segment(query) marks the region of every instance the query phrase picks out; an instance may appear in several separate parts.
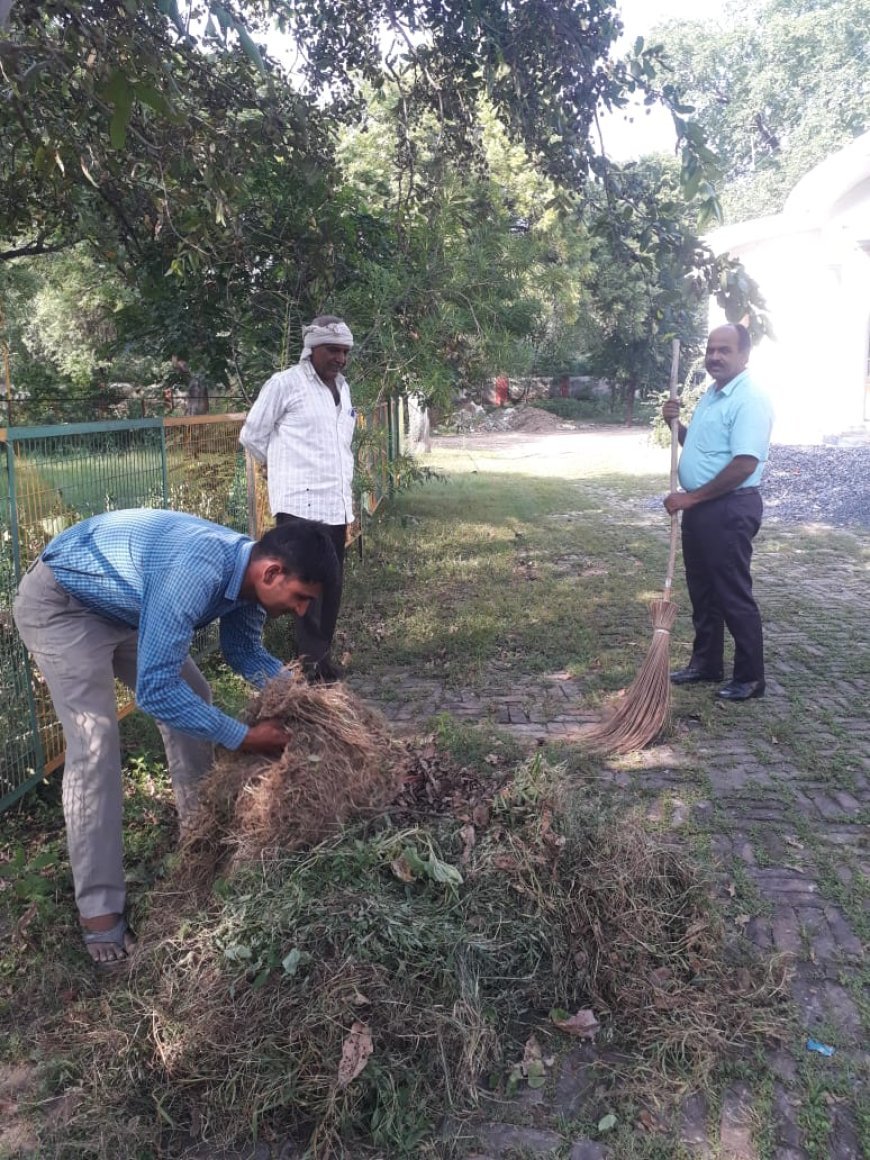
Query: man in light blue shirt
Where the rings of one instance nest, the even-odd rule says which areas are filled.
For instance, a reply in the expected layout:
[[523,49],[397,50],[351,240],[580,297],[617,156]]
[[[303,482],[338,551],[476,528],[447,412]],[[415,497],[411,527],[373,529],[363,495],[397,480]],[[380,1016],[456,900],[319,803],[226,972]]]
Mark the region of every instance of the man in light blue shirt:
[[282,663],[262,647],[262,629],[267,618],[305,611],[335,577],[338,561],[326,530],[318,524],[271,529],[257,542],[232,530],[177,511],[144,509],[107,512],[72,526],[55,538],[23,577],[13,606],[16,625],[44,678],[63,729],[66,750],[63,780],[63,799],[69,854],[85,943],[97,965],[111,965],[126,957],[132,942],[124,917],[125,889],[122,856],[122,770],[114,684],[117,678],[134,690],[139,707],[156,718],[164,743],[181,822],[195,810],[198,781],[211,765],[213,743],[253,753],[279,754],[291,739],[280,721],[262,721],[250,727],[213,707],[209,686],[188,654],[195,631],[218,620],[222,652],[232,668],[258,688],[281,671]]
[[[726,625],[735,642],[733,678],[717,692],[720,700],[741,701],[763,696],[765,688],[762,621],[752,590],[751,566],[752,542],[761,524],[763,506],[758,487],[769,451],[773,414],[767,397],[752,381],[747,370],[751,344],[747,328],[734,323],[712,330],[708,341],[704,365],[714,381],[698,403],[688,429],[680,422],[678,434],[683,451],[678,469],[682,490],[668,495],[663,503],[670,514],[682,511],[682,546],[695,632],[692,657],[687,667],[670,674],[675,685],[724,679],[724,630]],[[680,401],[670,399],[662,409],[667,423],[679,417]]]

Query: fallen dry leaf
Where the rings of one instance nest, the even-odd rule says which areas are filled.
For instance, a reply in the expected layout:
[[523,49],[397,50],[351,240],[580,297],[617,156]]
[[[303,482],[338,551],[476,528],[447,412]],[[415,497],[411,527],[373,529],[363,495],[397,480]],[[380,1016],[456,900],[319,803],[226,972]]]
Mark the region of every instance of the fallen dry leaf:
[[404,854],[390,862],[390,866],[395,876],[405,883],[411,883],[415,881],[415,875]]
[[363,1023],[355,1021],[343,1045],[341,1059],[338,1070],[337,1082],[340,1088],[347,1087],[363,1070],[373,1050],[373,1045],[369,1028]]
[[28,930],[37,914],[37,904],[34,900],[26,909],[16,923],[16,932],[19,939],[25,940]]
[[582,1009],[565,1020],[553,1020],[555,1027],[569,1035],[580,1038],[593,1039],[600,1028],[600,1024],[590,1009]]
[[490,818],[490,808],[485,802],[474,806],[472,813],[472,822],[479,828],[484,828],[488,825]]
[[463,849],[460,858],[460,864],[466,865],[470,861],[471,852],[475,845],[476,841],[476,832],[473,825],[467,824],[460,831],[460,836],[463,842]]
[[639,1114],[638,1119],[638,1125],[644,1130],[648,1132],[655,1132],[660,1130],[661,1125],[655,1116],[648,1109],[644,1108]]
[[506,854],[497,855],[493,860],[493,864],[495,868],[501,871],[511,872],[517,870],[517,861],[513,856]]

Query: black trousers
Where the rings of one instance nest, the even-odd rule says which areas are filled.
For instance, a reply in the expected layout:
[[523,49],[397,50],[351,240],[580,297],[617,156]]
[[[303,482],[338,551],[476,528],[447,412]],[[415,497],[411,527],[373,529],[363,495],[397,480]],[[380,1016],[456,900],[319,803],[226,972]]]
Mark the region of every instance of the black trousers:
[[692,605],[695,635],[691,665],[712,676],[723,673],[724,627],[728,629],[735,642],[733,680],[740,682],[764,681],[763,634],[761,616],[753,595],[751,574],[752,542],[761,524],[763,505],[757,488],[738,490],[684,511],[682,518],[682,545],[687,583]]
[[[325,586],[322,595],[310,605],[304,617],[293,615],[298,656],[313,662],[319,662],[329,655],[341,604],[346,536],[346,525],[324,525],[334,545],[338,561],[337,583]],[[276,513],[276,524],[293,522],[308,524],[316,522],[285,513]]]

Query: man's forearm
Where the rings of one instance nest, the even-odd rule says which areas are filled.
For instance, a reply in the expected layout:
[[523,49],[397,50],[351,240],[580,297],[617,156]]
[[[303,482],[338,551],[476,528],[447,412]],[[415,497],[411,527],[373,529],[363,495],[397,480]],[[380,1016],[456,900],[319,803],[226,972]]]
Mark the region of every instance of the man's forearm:
[[750,456],[737,456],[714,478],[699,488],[687,493],[693,504],[702,503],[725,495],[739,488],[751,475],[757,466],[758,460]]

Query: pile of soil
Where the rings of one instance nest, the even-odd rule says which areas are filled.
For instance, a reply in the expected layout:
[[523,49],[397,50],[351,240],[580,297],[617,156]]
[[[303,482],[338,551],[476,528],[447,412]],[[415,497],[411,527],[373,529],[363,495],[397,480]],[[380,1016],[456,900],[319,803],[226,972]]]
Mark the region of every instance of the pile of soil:
[[567,428],[574,429],[575,425],[539,408],[533,407],[519,407],[513,411],[509,425],[511,430],[519,430],[533,433],[544,432]]
[[509,407],[492,411],[478,421],[476,429],[484,431],[522,431],[530,433],[547,433],[561,429],[576,429],[575,424],[568,422],[538,407],[521,405],[515,408]]

